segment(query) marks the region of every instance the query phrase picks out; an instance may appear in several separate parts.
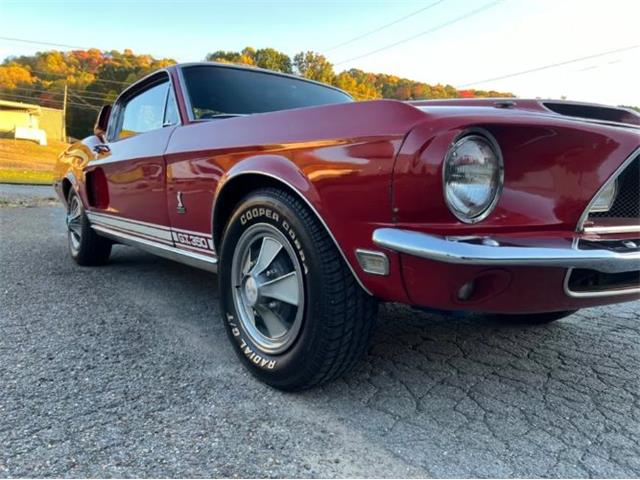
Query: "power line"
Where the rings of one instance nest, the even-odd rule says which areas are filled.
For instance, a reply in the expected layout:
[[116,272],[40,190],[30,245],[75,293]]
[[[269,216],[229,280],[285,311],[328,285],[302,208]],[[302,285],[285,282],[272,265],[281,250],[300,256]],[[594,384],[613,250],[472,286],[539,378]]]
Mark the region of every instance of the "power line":
[[577,58],[529,69],[496,77],[468,83],[461,85],[457,88],[463,88],[484,83],[501,80],[514,77],[532,73],[544,70],[558,67],[582,61],[596,58],[612,54],[631,50],[639,48],[640,45],[634,45],[632,46],[626,47]]
[[[89,92],[88,94],[84,91],[73,89],[69,89],[69,93],[87,100],[103,101],[107,101],[108,94],[104,94],[104,95],[99,92]],[[51,90],[34,88],[16,87],[12,89],[7,89],[8,91],[17,90],[28,93],[40,94],[44,94],[63,95],[63,91]],[[97,95],[92,95],[91,93],[95,93]]]
[[335,45],[323,51],[328,52],[337,49],[371,35],[391,26],[406,20],[412,17],[432,8],[445,1],[446,0],[439,0],[427,6],[406,15],[402,17],[391,22],[374,29],[352,38],[351,39],[336,45]]
[[[32,97],[16,94],[12,94],[0,93],[0,97],[8,97],[6,96],[12,97],[34,101],[35,100],[39,100]],[[81,109],[98,111],[100,108],[96,106],[97,107],[88,107],[88,106],[72,102],[68,102],[67,101],[68,105],[72,105],[77,107]],[[10,98],[10,100],[14,100],[14,98]],[[22,101],[20,100],[15,100],[18,101]]]
[[89,48],[81,46],[73,45],[63,44],[48,42],[37,41],[33,40],[16,38],[10,37],[0,37],[0,40],[32,44],[39,45],[53,46],[67,48],[80,49],[85,50],[89,50]]
[[98,92],[90,92],[79,90],[73,89],[69,89],[69,92],[86,99],[90,100],[105,101],[110,94],[105,94]]
[[[89,83],[96,82],[110,83],[117,84],[126,85],[130,85],[134,82],[129,82],[113,80],[95,78]],[[63,74],[58,74],[37,70],[29,70],[33,73],[40,74],[48,76],[53,76],[58,75],[58,79],[68,78]],[[83,73],[87,73],[95,75],[95,73],[83,71],[78,72],[74,72],[73,74]]]
[[479,8],[471,11],[463,15],[419,33],[385,46],[363,54],[335,63],[335,65],[339,65],[366,57],[394,47],[420,37],[434,32],[487,10],[504,1],[505,0],[496,0]]
[[81,102],[85,105],[93,109],[100,110],[101,106],[93,105],[86,100],[79,96],[72,93],[69,93],[69,95],[73,98],[75,98]]

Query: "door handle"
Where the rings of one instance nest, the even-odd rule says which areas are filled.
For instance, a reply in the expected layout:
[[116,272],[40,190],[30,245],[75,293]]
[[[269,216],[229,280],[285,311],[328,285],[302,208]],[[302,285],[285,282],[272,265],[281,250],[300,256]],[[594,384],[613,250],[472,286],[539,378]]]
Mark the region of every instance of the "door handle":
[[93,151],[96,153],[101,154],[109,153],[110,151],[110,149],[108,145],[104,144],[98,144],[93,147]]

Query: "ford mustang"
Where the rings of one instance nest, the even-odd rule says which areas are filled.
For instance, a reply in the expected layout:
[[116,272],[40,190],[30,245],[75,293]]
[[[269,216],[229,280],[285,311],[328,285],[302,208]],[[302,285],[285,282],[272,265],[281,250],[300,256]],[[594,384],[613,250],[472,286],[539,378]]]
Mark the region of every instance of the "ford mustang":
[[640,293],[640,116],[631,110],[571,102],[510,99],[471,99],[405,102],[386,100],[356,102],[342,90],[297,77],[253,68],[207,63],[174,65],[145,77],[122,92],[113,105],[102,107],[91,136],[69,146],[57,161],[55,188],[66,207],[69,253],[78,265],[95,266],[107,263],[114,243],[135,246],[161,256],[217,273],[223,324],[240,359],[256,377],[279,389],[294,390],[308,388],[344,374],[366,350],[379,301],[399,302],[433,310],[489,313],[515,322],[544,323],[562,318],[581,308],[637,299]]

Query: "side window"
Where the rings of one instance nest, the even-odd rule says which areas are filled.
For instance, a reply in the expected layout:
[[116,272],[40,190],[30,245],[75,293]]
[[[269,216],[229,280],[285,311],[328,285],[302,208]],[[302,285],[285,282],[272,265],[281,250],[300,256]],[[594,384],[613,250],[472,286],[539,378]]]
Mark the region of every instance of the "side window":
[[164,120],[164,114],[167,95],[170,85],[167,80],[162,83],[154,86],[146,90],[127,101],[123,108],[121,126],[117,138],[121,139],[153,130],[162,128]]
[[179,118],[179,114],[177,109],[177,105],[173,89],[169,87],[167,96],[166,105],[163,126],[176,125],[180,122]]

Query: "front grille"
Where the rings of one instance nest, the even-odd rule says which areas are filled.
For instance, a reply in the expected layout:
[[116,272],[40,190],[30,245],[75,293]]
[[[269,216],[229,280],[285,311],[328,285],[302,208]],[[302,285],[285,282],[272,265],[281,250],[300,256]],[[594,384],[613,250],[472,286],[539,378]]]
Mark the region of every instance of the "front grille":
[[589,219],[603,218],[614,219],[627,219],[640,218],[640,156],[637,156],[625,169],[618,177],[618,188],[616,197],[610,210],[605,212],[589,213]]

